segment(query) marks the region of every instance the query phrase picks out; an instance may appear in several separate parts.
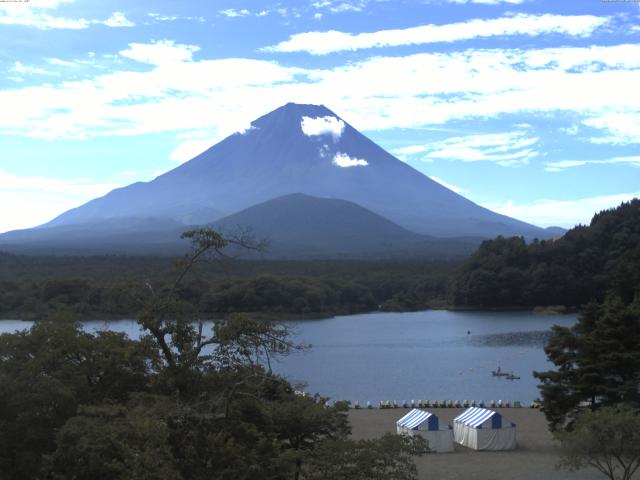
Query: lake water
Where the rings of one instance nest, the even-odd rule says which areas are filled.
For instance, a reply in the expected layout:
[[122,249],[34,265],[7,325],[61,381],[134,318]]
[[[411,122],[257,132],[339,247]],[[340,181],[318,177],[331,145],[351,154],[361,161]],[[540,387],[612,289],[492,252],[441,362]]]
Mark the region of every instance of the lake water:
[[[474,312],[424,311],[408,313],[376,313],[342,316],[327,319],[282,322],[291,327],[295,340],[313,345],[308,352],[296,353],[277,362],[273,368],[294,382],[306,382],[306,391],[337,399],[376,403],[380,400],[485,400],[515,400],[528,403],[538,397],[537,382],[532,376],[533,371],[551,368],[542,349],[553,324],[569,326],[576,322],[576,315],[554,316],[537,315],[529,312]],[[107,328],[128,333],[132,338],[139,335],[138,325],[132,321],[122,320],[107,323],[100,321],[85,322],[86,328],[91,331]],[[29,327],[27,322],[7,320],[0,322],[0,332],[11,332]],[[512,381],[492,376],[490,372],[498,367],[522,377]]]

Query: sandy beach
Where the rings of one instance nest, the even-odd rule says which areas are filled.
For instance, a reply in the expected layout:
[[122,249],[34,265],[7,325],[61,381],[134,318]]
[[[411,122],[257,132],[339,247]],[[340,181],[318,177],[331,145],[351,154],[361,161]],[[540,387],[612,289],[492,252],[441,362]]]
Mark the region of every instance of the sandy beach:
[[[557,448],[549,431],[543,413],[536,409],[522,408],[503,408],[498,410],[504,417],[517,424],[517,450],[502,452],[477,452],[456,444],[454,453],[430,454],[416,458],[420,479],[465,480],[475,479],[480,480],[596,480],[605,478],[598,472],[592,469],[575,472],[555,469],[558,461]],[[395,422],[406,413],[409,409],[393,409],[351,410],[349,414],[353,439],[375,438],[387,432],[395,433]],[[451,423],[452,419],[465,409],[429,409],[439,417],[441,423]]]

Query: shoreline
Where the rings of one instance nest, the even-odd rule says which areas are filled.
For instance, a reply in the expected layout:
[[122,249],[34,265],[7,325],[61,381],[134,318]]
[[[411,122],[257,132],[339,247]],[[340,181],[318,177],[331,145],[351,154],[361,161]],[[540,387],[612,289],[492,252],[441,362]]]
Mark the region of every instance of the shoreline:
[[[437,307],[428,307],[423,309],[391,310],[376,309],[367,311],[349,312],[324,312],[292,313],[284,312],[280,313],[258,312],[231,312],[209,316],[206,320],[214,320],[222,318],[234,313],[245,314],[260,320],[266,320],[276,322],[298,320],[303,321],[324,320],[341,316],[362,315],[380,313],[411,313],[433,311],[499,313],[508,312],[522,312],[548,316],[560,316],[580,313],[579,309],[564,306],[560,312],[559,306],[539,307],[501,307],[491,308],[448,306],[439,306]],[[74,319],[81,322],[90,321],[112,321],[135,320],[136,313],[117,315],[98,313],[86,316],[70,312]],[[14,321],[35,322],[41,319],[36,314],[23,312],[24,313],[12,313],[5,315],[0,315],[0,321]],[[46,312],[41,315],[45,317],[54,312]]]
[[[506,418],[516,424],[517,448],[511,451],[476,451],[454,444],[454,453],[433,453],[414,458],[420,480],[486,480],[602,480],[602,474],[593,469],[586,469],[575,472],[555,469],[559,459],[557,445],[548,429],[546,420],[540,409],[524,408],[500,408],[498,412]],[[348,417],[352,430],[351,437],[355,440],[376,438],[386,433],[396,433],[395,422],[410,410],[405,408],[385,409],[365,409],[349,409]],[[463,412],[465,408],[431,408],[427,409],[438,416],[441,424],[451,424],[453,418]]]

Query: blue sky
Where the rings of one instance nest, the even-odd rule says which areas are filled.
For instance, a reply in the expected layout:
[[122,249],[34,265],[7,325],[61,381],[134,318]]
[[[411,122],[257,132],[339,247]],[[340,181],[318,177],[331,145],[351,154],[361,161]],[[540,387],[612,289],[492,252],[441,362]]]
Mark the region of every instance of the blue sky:
[[4,72],[0,84],[0,231],[33,226],[117,187],[150,179],[180,164],[231,133],[245,128],[251,120],[289,101],[323,104],[408,164],[483,206],[542,226],[587,223],[594,212],[640,195],[640,2],[588,0],[443,0],[153,1],[33,0],[26,2],[0,1],[0,67]]

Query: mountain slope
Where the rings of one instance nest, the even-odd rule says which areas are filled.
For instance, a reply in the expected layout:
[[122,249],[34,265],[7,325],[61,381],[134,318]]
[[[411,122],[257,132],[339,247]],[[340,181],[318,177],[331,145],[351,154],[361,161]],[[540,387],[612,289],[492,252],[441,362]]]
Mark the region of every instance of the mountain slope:
[[550,235],[545,230],[490,211],[451,191],[397,159],[360,133],[324,106],[288,104],[256,120],[246,132],[232,135],[193,159],[147,183],[137,183],[117,190],[61,215],[45,226],[50,227],[97,221],[109,218],[148,217],[172,220],[188,224],[209,222],[256,204],[284,195],[299,192],[314,196],[348,200],[369,209],[410,230],[434,236],[472,236],[493,237],[499,234],[544,238]]
[[332,257],[401,256],[460,256],[468,254],[481,242],[479,238],[442,239],[423,236],[407,230],[380,216],[354,203],[337,199],[324,199],[301,194],[289,194],[248,208],[214,223],[213,228],[227,232],[249,228],[255,238],[269,241],[268,256],[295,258],[301,256]]
[[[301,194],[289,194],[248,208],[217,221],[210,226],[228,235],[249,230],[256,240],[267,240],[268,251],[253,255],[245,251],[231,252],[246,257],[286,258],[291,259],[315,258],[426,257],[430,258],[459,257],[468,255],[480,244],[481,238],[455,238],[443,239],[425,236],[409,231],[358,205],[344,200],[319,198]],[[190,228],[177,222],[150,218],[144,219],[127,217],[52,227],[10,232],[0,237],[0,249],[12,252],[38,254],[57,253],[68,254],[125,253],[148,254],[181,254],[189,244],[179,238],[181,233]]]

